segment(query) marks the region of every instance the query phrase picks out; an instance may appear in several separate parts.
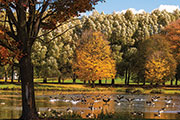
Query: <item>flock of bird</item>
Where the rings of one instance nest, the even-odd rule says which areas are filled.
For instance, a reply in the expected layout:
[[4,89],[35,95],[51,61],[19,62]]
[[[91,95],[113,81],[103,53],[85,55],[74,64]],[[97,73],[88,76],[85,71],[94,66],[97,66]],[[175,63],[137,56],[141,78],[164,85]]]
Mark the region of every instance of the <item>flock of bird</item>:
[[[88,107],[92,112],[87,114],[86,116],[87,118],[91,118],[93,114],[92,113],[95,110],[102,110],[104,105],[109,105],[111,101],[115,103],[119,106],[122,104],[127,104],[131,106],[134,106],[137,101],[141,101],[145,103],[148,107],[155,107],[157,102],[159,101],[159,99],[163,100],[165,104],[163,107],[156,112],[154,113],[154,117],[160,117],[163,112],[169,107],[174,107],[175,105],[175,104],[172,97],[168,97],[162,98],[159,96],[154,96],[152,97],[148,100],[141,98],[136,98],[132,96],[129,96],[129,97],[121,95],[117,95],[114,97],[106,95],[100,95],[100,94],[93,97],[93,96],[83,94],[82,96],[72,96],[68,97],[62,94],[60,98],[56,97],[52,97],[51,95],[49,101],[52,102],[61,101],[65,102],[69,102],[75,105],[78,103],[83,104],[87,104]],[[144,116],[144,114],[143,112],[135,111],[130,113],[132,114],[130,115],[137,116]],[[95,108],[94,105],[95,103],[99,103],[97,102],[103,102],[103,106],[101,107]],[[69,108],[65,111],[69,112],[73,112],[74,111]],[[79,112],[82,114],[85,112],[83,111]],[[180,112],[177,112],[177,114],[180,114]],[[90,102],[89,100],[90,98]]]
[[[135,97],[132,95],[107,95],[103,94],[91,95],[87,94],[73,95],[65,95],[61,93],[62,94],[60,94],[56,96],[49,96],[49,102],[53,104],[59,101],[60,102],[71,103],[72,105],[81,104],[85,104],[90,112],[88,113],[83,110],[80,111],[80,114],[86,114],[86,117],[89,118],[93,118],[94,116],[95,115],[93,113],[97,110],[103,110],[104,106],[108,106],[112,103],[113,103],[117,106],[125,105],[132,106],[136,106],[137,102],[141,103],[139,104],[144,104],[144,106],[149,107],[156,107],[156,111],[154,111],[153,116],[156,117],[161,117],[162,113],[164,113],[169,109],[167,108],[172,108],[176,106],[175,101],[171,96],[167,96],[163,97],[155,95],[148,98],[140,97]],[[145,113],[145,111],[133,111],[129,113],[133,116],[142,117],[143,117]],[[72,113],[74,112],[72,108],[67,108],[65,111],[68,113]],[[47,111],[50,112],[54,112],[54,110],[50,108],[48,108]],[[0,104],[1,106],[7,104],[4,102],[0,102]],[[102,106],[95,106],[95,104],[99,104],[100,105],[99,103],[102,103]],[[161,108],[158,104],[159,102],[163,102],[163,104],[161,104]],[[180,115],[180,111],[178,112],[175,113],[179,115]],[[62,115],[62,113],[57,114],[60,115]],[[37,113],[40,114],[40,112]],[[46,114],[42,115],[45,116],[45,115]]]

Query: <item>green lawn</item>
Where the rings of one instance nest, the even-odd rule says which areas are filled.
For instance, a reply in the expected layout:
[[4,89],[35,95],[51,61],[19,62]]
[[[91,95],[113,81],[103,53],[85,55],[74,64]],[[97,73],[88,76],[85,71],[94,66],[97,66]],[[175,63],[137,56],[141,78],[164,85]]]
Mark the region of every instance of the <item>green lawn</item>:
[[12,84],[1,84],[0,87],[0,89],[21,89],[21,85],[19,84],[20,85]]
[[[48,78],[47,81],[47,83],[53,83],[51,82],[55,83],[59,83],[58,82],[57,78]],[[124,84],[124,82],[125,80],[120,78],[116,78],[115,80],[115,84]],[[43,78],[36,78],[38,79],[34,79],[34,82],[42,83],[43,82]],[[102,84],[108,83],[106,84],[111,84],[111,80],[109,79],[107,80],[102,80]],[[67,79],[63,81],[65,82],[63,83],[71,83],[74,81],[71,79]],[[130,81],[129,85],[130,84],[131,85],[136,84],[138,83],[136,83],[131,80]],[[84,82],[79,80],[78,78],[76,81],[76,83],[84,83]],[[166,85],[170,85],[170,81],[168,81],[167,83],[166,81]],[[100,82],[98,80],[94,82],[97,84]],[[0,82],[4,82],[4,80],[2,79],[0,79]],[[14,80],[15,83],[19,81],[18,80]],[[173,82],[173,85],[175,85],[175,79]],[[180,81],[178,81],[178,85],[180,85]],[[146,85],[149,85],[151,83],[146,83]],[[11,82],[11,80],[8,80],[8,82]],[[140,83],[141,86],[143,83]],[[62,80],[61,81],[62,83]]]
[[[125,79],[117,78],[115,80],[115,84],[124,84]],[[48,78],[47,82],[49,83],[54,82],[58,82],[58,80],[54,78]],[[71,79],[68,79],[64,80],[64,83],[71,83],[74,81]],[[43,79],[42,78],[38,78],[38,79],[33,80],[36,82],[43,82]],[[76,81],[76,83],[84,83],[84,82],[79,80],[78,78]],[[107,81],[107,84],[111,84],[111,80],[109,78]],[[130,81],[130,84],[133,85],[133,84],[137,84],[138,83],[134,83],[131,79]],[[106,80],[102,80],[102,84],[105,84],[106,82]],[[169,81],[165,83],[167,84],[165,85],[170,85],[170,81]],[[99,83],[98,79],[96,82],[95,80],[95,83]],[[175,85],[175,79],[173,82],[173,85]],[[180,85],[180,81],[178,81],[178,85]],[[146,83],[146,85],[149,85],[151,83]],[[141,86],[143,83],[140,83]]]
[[[37,83],[39,84],[35,84],[35,90],[37,91],[41,91],[41,90],[45,91],[47,90],[54,91],[59,91],[76,92],[125,92],[130,91],[131,93],[135,91],[139,91],[136,93],[142,94],[140,93],[150,94],[148,93],[161,94],[180,94],[180,88],[178,87],[170,87],[152,88],[147,88],[127,86],[121,87],[103,86],[97,86],[94,88],[93,89],[90,85],[80,84],[51,84],[45,83],[47,84],[41,83],[42,84]],[[1,84],[0,86],[0,90],[21,90],[21,85],[19,84],[12,84],[6,83],[8,84]]]

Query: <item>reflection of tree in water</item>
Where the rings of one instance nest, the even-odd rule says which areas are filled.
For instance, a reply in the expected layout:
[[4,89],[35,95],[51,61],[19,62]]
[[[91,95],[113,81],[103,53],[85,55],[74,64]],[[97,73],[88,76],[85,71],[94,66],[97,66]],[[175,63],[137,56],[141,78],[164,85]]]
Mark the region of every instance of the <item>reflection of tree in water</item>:
[[[14,102],[13,97],[10,97],[10,106],[15,106],[13,104]],[[12,110],[11,108],[11,118],[14,118],[14,113],[13,115],[14,111],[13,108]]]
[[1,95],[0,102],[0,107],[1,105],[0,110],[0,119],[18,119],[16,118],[20,117],[21,111],[21,109],[19,109],[21,105],[21,100],[19,100],[20,96],[19,93],[15,94],[17,92],[11,92],[13,93],[9,92],[8,92],[5,94]]

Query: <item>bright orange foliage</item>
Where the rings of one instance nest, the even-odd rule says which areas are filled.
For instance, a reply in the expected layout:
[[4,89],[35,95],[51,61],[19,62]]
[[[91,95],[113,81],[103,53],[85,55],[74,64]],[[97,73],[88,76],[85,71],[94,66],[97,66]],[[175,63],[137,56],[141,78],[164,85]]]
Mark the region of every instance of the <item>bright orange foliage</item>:
[[105,40],[104,39],[103,35],[99,32],[85,32],[82,37],[82,39],[79,43],[79,45],[76,51],[76,57],[73,67],[75,73],[78,77],[79,79],[84,80],[88,80],[93,81],[105,78],[114,78],[116,73],[115,66],[115,59],[114,61],[111,57],[111,52],[109,44],[109,42]]
[[171,44],[171,46],[170,46],[172,50],[174,56],[177,61],[179,61],[180,59],[180,19],[176,20],[178,21],[173,22],[167,26],[166,27],[164,30],[166,37]]

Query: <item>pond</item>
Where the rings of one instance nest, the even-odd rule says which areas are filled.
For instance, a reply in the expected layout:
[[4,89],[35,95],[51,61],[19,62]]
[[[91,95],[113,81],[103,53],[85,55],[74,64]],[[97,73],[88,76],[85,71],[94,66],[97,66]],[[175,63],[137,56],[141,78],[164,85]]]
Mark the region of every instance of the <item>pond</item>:
[[[89,115],[96,116],[102,112],[107,113],[113,113],[115,112],[122,115],[132,117],[138,117],[150,119],[175,119],[180,118],[180,95],[171,95],[157,94],[159,95],[153,94],[136,94],[114,93],[109,92],[105,93],[90,93],[74,92],[72,93],[68,92],[44,91],[36,92],[36,104],[38,109],[41,113],[45,112],[47,113],[53,109],[59,112],[74,112],[80,115],[84,118],[88,118],[93,117]],[[0,119],[15,119],[20,117],[22,108],[21,107],[21,93],[17,91],[0,91]]]

